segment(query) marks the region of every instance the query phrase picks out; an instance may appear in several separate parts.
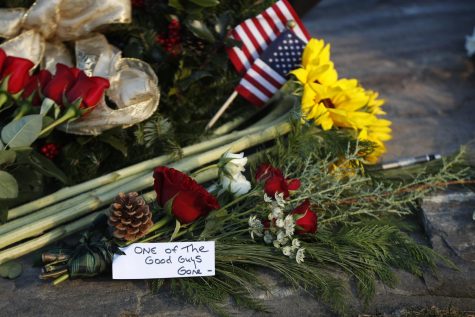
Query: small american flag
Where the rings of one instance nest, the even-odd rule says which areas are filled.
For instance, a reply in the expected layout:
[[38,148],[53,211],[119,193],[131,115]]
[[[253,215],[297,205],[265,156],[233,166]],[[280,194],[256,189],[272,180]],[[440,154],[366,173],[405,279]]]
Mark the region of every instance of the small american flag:
[[282,86],[287,81],[286,77],[290,71],[298,68],[301,64],[301,60],[302,52],[307,44],[294,34],[293,31],[287,30],[280,34],[277,39],[270,44],[262,55],[254,63],[244,76],[237,87],[236,90],[241,96],[257,106],[261,106],[269,100]]
[[242,43],[242,47],[232,47],[227,50],[230,59],[238,72],[243,73],[248,70],[266,49],[280,34],[286,30],[289,22],[293,21],[295,25],[293,29],[294,34],[306,43],[311,38],[309,33],[292,7],[287,0],[280,0],[257,16],[249,19],[240,24],[231,31],[229,37]]

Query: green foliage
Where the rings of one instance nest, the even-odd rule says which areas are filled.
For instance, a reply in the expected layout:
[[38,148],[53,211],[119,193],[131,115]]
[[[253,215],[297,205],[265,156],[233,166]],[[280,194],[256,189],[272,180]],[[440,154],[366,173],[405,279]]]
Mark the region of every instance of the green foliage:
[[[216,239],[216,252],[217,278],[226,288],[210,278],[202,278],[203,283],[192,279],[171,281],[172,290],[178,294],[187,296],[192,303],[205,305],[220,314],[226,314],[231,307],[221,304],[241,293],[251,296],[256,289],[267,289],[259,280],[259,268],[271,271],[297,289],[314,295],[329,305],[336,312],[343,315],[348,313],[347,304],[352,284],[364,304],[368,304],[375,293],[377,280],[392,288],[398,283],[393,269],[402,269],[421,277],[426,270],[435,272],[437,265],[442,264],[455,269],[454,264],[436,253],[429,247],[416,243],[406,232],[414,228],[401,221],[400,217],[412,213],[416,202],[433,190],[444,186],[447,181],[466,177],[467,171],[462,165],[463,153],[441,162],[438,170],[432,173],[421,167],[409,177],[389,181],[361,168],[361,155],[373,145],[352,141],[351,135],[340,133],[326,133],[313,126],[299,128],[298,124],[289,138],[278,141],[278,146],[259,156],[256,163],[269,162],[283,169],[287,177],[300,179],[303,185],[290,201],[291,206],[295,206],[305,199],[310,199],[319,217],[319,228],[315,235],[300,236],[302,245],[305,250],[305,263],[298,264],[271,246],[251,241],[248,230],[248,217],[253,214],[265,220],[269,211],[263,200],[259,188],[242,199],[227,205],[226,209],[215,211],[204,221],[197,223],[195,231],[201,232],[200,239]],[[335,175],[329,167],[338,160],[334,156],[341,155],[347,160],[355,161],[355,169],[345,175]],[[217,268],[228,267],[225,277]],[[186,240],[197,236],[192,233],[182,237]],[[346,283],[349,276],[353,284]]]

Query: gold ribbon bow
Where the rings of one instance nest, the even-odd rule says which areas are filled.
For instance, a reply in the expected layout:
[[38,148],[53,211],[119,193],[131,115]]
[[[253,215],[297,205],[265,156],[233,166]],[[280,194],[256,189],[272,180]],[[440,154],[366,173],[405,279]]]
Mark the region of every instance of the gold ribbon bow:
[[8,9],[0,9],[0,36],[9,39],[0,46],[10,55],[26,58],[54,73],[56,64],[61,63],[72,66],[73,57],[62,42],[75,40],[75,53],[76,67],[84,70],[86,74],[108,78],[111,86],[106,92],[107,97],[116,105],[118,109],[110,109],[103,98],[89,115],[64,125],[60,128],[70,133],[78,134],[97,135],[104,131],[118,126],[127,127],[149,118],[157,109],[160,96],[157,78],[152,68],[146,63],[136,59],[122,58],[120,50],[110,45],[102,34],[91,32],[106,25],[116,23],[129,23],[131,19],[131,0],[38,0],[27,10],[22,8]]

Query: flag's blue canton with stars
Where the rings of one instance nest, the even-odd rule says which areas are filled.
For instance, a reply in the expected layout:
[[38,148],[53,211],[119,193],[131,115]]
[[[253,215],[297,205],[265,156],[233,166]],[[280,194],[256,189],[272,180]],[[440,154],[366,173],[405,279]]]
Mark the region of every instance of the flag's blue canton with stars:
[[302,53],[306,45],[302,40],[295,36],[293,32],[286,31],[273,43],[268,48],[264,53],[261,59],[284,78],[291,71],[301,66],[301,61]]
[[300,67],[301,63],[302,54],[306,44],[289,29],[279,35],[277,39],[271,43],[260,57],[247,72],[236,89],[239,94],[254,104],[259,106],[265,104],[282,86],[286,81],[286,77],[290,71]]

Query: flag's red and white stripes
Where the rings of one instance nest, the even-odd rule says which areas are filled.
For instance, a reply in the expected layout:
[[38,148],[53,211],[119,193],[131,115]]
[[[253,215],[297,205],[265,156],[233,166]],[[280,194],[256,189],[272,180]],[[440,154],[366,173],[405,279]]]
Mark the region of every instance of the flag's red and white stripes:
[[286,81],[286,79],[275,71],[261,59],[257,59],[252,66],[246,73],[235,90],[243,97],[257,106],[260,106],[266,103],[282,86]]
[[310,35],[304,26],[302,22],[290,4],[285,0],[280,0],[257,16],[249,19],[240,24],[230,32],[230,37],[238,41],[242,42],[241,48],[237,47],[229,48],[227,53],[236,69],[239,73],[243,73],[249,69],[271,42],[275,40],[287,27],[288,21],[294,21],[296,25],[292,30],[297,36],[305,42],[310,41]]

